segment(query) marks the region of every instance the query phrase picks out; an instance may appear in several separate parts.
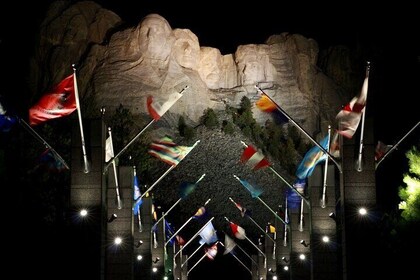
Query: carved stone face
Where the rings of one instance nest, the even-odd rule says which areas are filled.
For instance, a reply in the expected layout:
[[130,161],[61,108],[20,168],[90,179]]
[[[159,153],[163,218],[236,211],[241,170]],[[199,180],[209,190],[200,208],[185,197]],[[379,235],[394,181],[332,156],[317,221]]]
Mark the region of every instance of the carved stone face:
[[187,29],[174,29],[175,42],[173,48],[173,54],[175,59],[181,67],[197,70],[200,57],[200,49],[199,42],[197,36]]
[[262,81],[266,80],[265,70],[266,66],[266,61],[269,57],[261,51],[256,45],[245,45],[239,47],[236,53],[236,60],[238,67],[238,74],[240,81],[239,81],[241,85],[254,85]]
[[165,61],[168,57],[171,51],[173,40],[172,35],[171,37],[172,30],[168,22],[164,18],[159,15],[155,14],[150,14],[144,18],[140,25],[139,35],[140,49],[144,57],[151,59]]
[[200,54],[200,62],[198,71],[201,78],[206,84],[209,89],[215,89],[219,88],[220,81],[221,77],[222,59],[221,54],[219,50],[215,48],[206,47],[202,47]]

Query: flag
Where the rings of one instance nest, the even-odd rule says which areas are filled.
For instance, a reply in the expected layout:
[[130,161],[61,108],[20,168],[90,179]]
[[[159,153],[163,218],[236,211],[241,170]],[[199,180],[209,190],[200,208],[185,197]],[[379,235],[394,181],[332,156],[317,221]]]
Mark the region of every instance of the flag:
[[196,212],[193,217],[194,219],[203,221],[208,215],[206,210],[204,206],[203,206],[199,208]]
[[150,115],[155,121],[158,121],[182,96],[182,93],[177,92],[173,92],[167,96],[158,98],[150,96],[147,99],[147,108]]
[[134,174],[133,185],[133,198],[135,202],[135,204],[133,208],[133,214],[135,215],[139,215],[140,206],[142,205],[143,201],[142,199],[138,199],[142,196],[141,195],[139,183],[138,177],[135,175]]
[[[286,194],[287,196],[287,206],[286,211],[289,209],[295,209],[299,207],[302,199],[294,190],[290,189],[288,189]],[[306,180],[304,179],[297,179],[293,184],[293,186],[299,193],[304,194],[306,186]]]
[[181,246],[185,245],[186,242],[185,241],[180,235],[176,235],[176,240],[179,246]]
[[230,222],[230,225],[232,232],[237,239],[241,239],[242,240],[246,238],[245,231],[243,228],[236,224],[232,222]]
[[37,125],[48,120],[62,117],[70,114],[76,110],[76,103],[74,83],[74,75],[73,73],[54,87],[51,91],[43,95],[39,101],[33,106],[29,110],[29,121],[30,125]]
[[236,242],[226,234],[225,235],[225,239],[224,246],[225,244],[225,249],[223,254],[225,255],[229,253],[235,248],[236,244]]
[[193,192],[196,186],[196,184],[194,183],[183,182],[179,187],[179,196],[183,199],[184,199],[190,194]]
[[241,214],[242,217],[246,216],[250,216],[251,215],[251,211],[247,209],[246,208],[241,206],[239,203],[235,202],[234,201],[235,206],[240,210]]
[[199,234],[201,238],[200,243],[204,243],[211,244],[217,241],[218,239],[216,232],[211,221],[200,231],[200,233]]
[[255,198],[262,194],[263,190],[258,187],[255,187],[251,185],[251,184],[244,180],[240,179],[241,184],[250,192],[253,198]]
[[[297,168],[296,173],[295,175],[300,179],[305,179],[309,177],[312,173],[314,169],[317,164],[323,161],[327,158],[327,156],[318,146],[314,146],[307,152]],[[321,140],[320,144],[324,149],[328,150],[329,142],[329,135],[328,135],[323,139]]]
[[0,131],[3,132],[8,132],[18,120],[19,119],[15,116],[11,116],[8,114],[7,113],[6,109],[3,107],[1,103],[0,104]]
[[336,158],[339,158],[340,156],[340,148],[338,135],[339,135],[337,131],[336,131],[331,138],[330,143],[329,151],[332,156]]
[[266,167],[270,165],[270,163],[264,156],[264,155],[257,151],[254,147],[250,146],[249,146],[244,149],[244,150],[240,159],[241,162],[250,166],[254,170],[255,170]]
[[270,225],[269,223],[268,228],[269,233],[276,233],[276,229],[271,223]]
[[278,105],[275,104],[269,97],[264,94],[263,93],[258,101],[257,99],[256,106],[262,111],[268,113],[270,113],[274,120],[276,124],[283,124],[288,122],[288,118],[278,109]]
[[169,243],[167,244],[174,245],[172,244],[176,241],[175,240],[173,237],[170,241],[169,239],[173,236],[175,232],[173,228],[169,222],[165,219],[165,232],[166,240],[169,240]]
[[50,171],[56,172],[60,172],[66,169],[67,169],[65,165],[63,163],[50,148],[48,148],[40,155],[39,160],[39,166],[43,167]]
[[148,153],[171,165],[177,165],[194,147],[183,146],[179,146],[174,143],[170,137],[165,137],[152,143]]
[[357,129],[366,105],[367,96],[368,88],[368,80],[369,76],[367,72],[360,94],[352,99],[337,115],[336,118],[338,120],[339,128],[338,133],[349,139],[353,137],[354,134]]
[[380,141],[378,141],[378,142],[375,149],[375,161],[379,161],[393,146],[391,145],[387,145]]
[[106,138],[105,149],[105,162],[107,162],[111,160],[114,156],[114,152],[113,148],[112,137],[110,136],[108,136],[107,140]]
[[212,246],[205,248],[205,252],[207,257],[211,260],[214,260],[215,256],[216,257],[218,250],[217,243],[213,244]]

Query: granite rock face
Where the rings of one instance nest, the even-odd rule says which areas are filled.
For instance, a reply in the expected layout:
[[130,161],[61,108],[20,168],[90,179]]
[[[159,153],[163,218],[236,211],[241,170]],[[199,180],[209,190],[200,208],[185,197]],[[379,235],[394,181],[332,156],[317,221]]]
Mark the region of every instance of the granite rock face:
[[[77,62],[79,92],[82,102],[83,111],[86,116],[99,115],[99,108],[105,106],[111,110],[121,104],[135,114],[147,115],[146,100],[148,96],[158,97],[163,99],[175,91],[180,91],[188,85],[183,97],[169,110],[170,114],[163,116],[172,125],[176,124],[177,116],[182,115],[192,122],[197,122],[205,109],[224,110],[226,105],[238,107],[243,95],[255,101],[258,97],[255,85],[257,85],[273,98],[283,109],[311,134],[327,130],[327,124],[331,124],[341,105],[346,103],[347,99],[341,101],[337,85],[317,67],[318,46],[315,41],[296,34],[283,33],[269,37],[265,44],[240,45],[234,54],[221,54],[218,49],[207,46],[200,46],[198,37],[188,29],[173,29],[168,21],[159,15],[153,14],[148,15],[136,26],[129,28],[120,28],[121,19],[110,11],[104,9],[93,2],[87,1],[68,6],[60,2],[52,6],[48,15],[41,27],[40,39],[33,66],[37,70],[32,78],[35,92],[40,92],[71,73],[71,64]],[[269,116],[255,109],[254,116],[262,124]]]

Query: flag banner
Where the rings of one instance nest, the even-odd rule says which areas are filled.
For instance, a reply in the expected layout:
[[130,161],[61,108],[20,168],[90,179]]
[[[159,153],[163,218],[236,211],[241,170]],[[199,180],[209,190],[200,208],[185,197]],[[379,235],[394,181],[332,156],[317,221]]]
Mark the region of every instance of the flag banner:
[[189,147],[190,146],[179,146],[174,143],[171,138],[167,137],[162,138],[162,139],[152,143],[148,153],[158,158],[167,164],[176,166],[193,148],[193,146]]
[[268,231],[271,233],[276,233],[276,228],[271,224],[269,224],[268,227]]
[[[287,207],[286,211],[289,209],[297,209],[300,205],[302,199],[295,191],[291,189],[287,189],[287,194],[286,192],[287,198]],[[297,179],[293,184],[293,186],[297,191],[303,195],[304,195],[305,190],[306,186],[306,180],[304,179]]]
[[49,120],[62,117],[70,114],[76,110],[76,103],[74,83],[74,75],[73,73],[54,87],[51,91],[43,95],[39,101],[33,106],[29,110],[29,122],[31,126],[39,124]]
[[183,182],[179,187],[179,194],[180,198],[184,199],[195,190],[196,186],[196,184],[195,183]]
[[212,246],[205,248],[205,252],[207,257],[211,260],[214,260],[215,256],[216,257],[218,250],[218,248],[217,243],[213,244]]
[[[314,146],[307,152],[297,168],[296,173],[295,175],[300,179],[305,179],[309,177],[313,172],[316,165],[321,162],[325,160],[327,156],[318,146]],[[324,149],[328,150],[329,142],[329,135],[328,135],[323,139],[321,140],[320,144]]]
[[199,242],[204,242],[207,244],[212,244],[219,240],[218,239],[216,232],[213,225],[211,221],[200,231],[200,233],[199,234],[201,238],[201,241]]
[[208,215],[208,214],[204,206],[203,206],[199,208],[194,215],[193,218],[197,220],[204,221]]
[[387,145],[380,141],[378,141],[378,142],[375,149],[375,160],[376,162],[380,160],[393,146],[391,145]]
[[182,96],[182,93],[177,92],[173,92],[167,96],[158,97],[149,96],[147,99],[147,108],[150,115],[154,120],[158,121]]
[[268,113],[270,113],[273,118],[274,122],[278,124],[284,124],[288,122],[288,119],[282,112],[278,110],[277,105],[264,94],[263,93],[258,101],[257,99],[256,106],[262,111]]
[[245,240],[244,239],[246,238],[245,231],[243,228],[236,224],[232,222],[230,222],[230,225],[232,232],[237,239]]
[[137,199],[141,197],[141,195],[139,181],[137,176],[135,174],[133,181],[133,198],[135,202],[135,204],[133,208],[133,214],[135,215],[139,215],[140,206],[142,205],[143,201],[142,199]]
[[173,238],[170,240],[169,239],[172,237],[175,232],[173,228],[169,222],[165,219],[165,232],[166,240],[168,240],[169,240],[169,243],[167,244],[172,245],[173,245],[175,241],[175,238]]
[[39,166],[45,168],[50,171],[56,172],[60,172],[66,169],[67,169],[65,165],[57,157],[51,149],[48,148],[40,155],[39,160]]
[[6,109],[3,107],[1,103],[0,104],[0,131],[3,132],[9,132],[14,125],[15,124],[17,123],[18,119],[16,116],[11,116],[8,114],[7,113]]
[[185,241],[180,235],[176,235],[176,240],[178,245],[181,246],[185,245],[186,242]]
[[105,162],[109,162],[114,156],[114,153],[112,140],[111,136],[108,136],[107,140],[106,138],[105,149]]
[[263,192],[263,190],[258,187],[255,187],[251,185],[251,184],[244,180],[240,179],[241,184],[250,192],[252,197],[255,198],[260,196]]
[[266,167],[270,165],[270,163],[264,156],[264,155],[257,151],[254,147],[250,146],[249,146],[244,149],[244,150],[240,159],[241,162],[245,164],[250,166],[253,170],[255,170]]
[[235,202],[234,201],[235,206],[239,209],[242,217],[247,216],[251,216],[251,211],[247,209],[246,208],[241,206],[239,203]]
[[339,158],[340,156],[340,148],[338,135],[339,135],[337,131],[336,131],[331,138],[330,143],[329,151],[332,156],[336,158]]
[[225,239],[224,246],[225,244],[225,249],[223,254],[225,255],[231,252],[235,248],[236,244],[236,242],[226,234],[225,235]]
[[338,133],[349,139],[352,138],[356,131],[360,122],[362,114],[363,114],[366,104],[368,88],[368,80],[369,76],[366,75],[360,94],[352,99],[337,115],[336,118],[338,120],[339,128]]

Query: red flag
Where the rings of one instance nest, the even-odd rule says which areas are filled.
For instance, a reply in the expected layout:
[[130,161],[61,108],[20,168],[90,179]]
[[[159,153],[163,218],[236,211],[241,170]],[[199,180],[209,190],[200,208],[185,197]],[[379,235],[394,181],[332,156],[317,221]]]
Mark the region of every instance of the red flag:
[[337,115],[336,118],[339,124],[339,128],[338,133],[348,138],[352,138],[355,133],[357,129],[366,105],[367,96],[368,88],[368,79],[369,77],[367,73],[360,94],[352,99]]
[[165,97],[157,98],[150,96],[147,99],[147,108],[149,113],[154,120],[157,121],[178,101],[178,99],[182,97],[182,93],[176,92],[174,92]]
[[250,165],[253,170],[255,170],[266,167],[270,165],[270,162],[260,153],[253,147],[252,146],[248,146],[243,152],[243,153],[240,160],[242,163]]
[[230,225],[232,232],[235,236],[236,238],[241,239],[242,239],[242,240],[246,238],[245,235],[245,230],[241,227],[236,224],[235,224],[231,222]]
[[387,145],[380,141],[378,141],[378,142],[375,149],[375,160],[376,162],[380,160],[392,147],[392,145]]
[[76,105],[74,83],[74,75],[73,73],[54,87],[51,92],[49,92],[42,96],[40,100],[33,106],[29,110],[29,121],[30,125],[37,125],[48,120],[66,116],[70,114],[76,110]]

